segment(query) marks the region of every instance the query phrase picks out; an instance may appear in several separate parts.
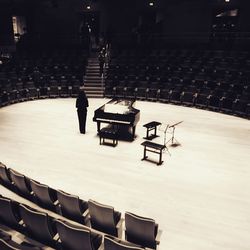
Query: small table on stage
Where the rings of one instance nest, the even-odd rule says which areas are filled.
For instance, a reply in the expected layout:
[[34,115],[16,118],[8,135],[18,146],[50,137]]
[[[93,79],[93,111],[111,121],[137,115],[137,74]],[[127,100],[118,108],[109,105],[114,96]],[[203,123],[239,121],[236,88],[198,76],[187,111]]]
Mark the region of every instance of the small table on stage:
[[[151,140],[155,138],[156,136],[157,138],[157,133],[156,135],[157,130],[157,126],[161,125],[161,123],[159,122],[154,121],[150,122],[146,124],[145,124],[142,126],[147,128],[147,133],[145,138],[144,136],[144,139]],[[154,133],[150,135],[149,136],[149,132],[152,130],[154,130]]]
[[148,141],[144,141],[144,142],[140,144],[144,146],[144,155],[142,159],[143,160],[145,160],[149,157],[146,154],[147,150],[148,152],[152,152],[154,153],[159,154],[159,163],[158,161],[157,165],[161,165],[163,163],[162,158],[162,151],[167,147],[164,145],[155,143]]

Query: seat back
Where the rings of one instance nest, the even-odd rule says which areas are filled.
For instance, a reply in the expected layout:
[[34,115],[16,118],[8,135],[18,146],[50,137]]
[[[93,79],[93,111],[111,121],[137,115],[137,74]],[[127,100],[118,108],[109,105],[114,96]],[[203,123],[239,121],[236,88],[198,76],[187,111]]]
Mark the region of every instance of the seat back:
[[13,201],[9,199],[4,197],[0,197],[0,221],[5,224],[11,227],[12,228],[16,228],[14,229],[20,228],[19,221],[20,223],[21,219],[19,213],[18,207]]
[[7,167],[2,163],[0,161],[0,181],[9,186],[11,185],[11,181],[9,175]]
[[60,190],[57,190],[57,196],[61,210],[63,216],[67,217],[71,219],[76,220],[82,223],[84,221],[83,212],[87,209],[83,209],[81,205],[81,201],[80,201],[79,197],[74,195],[68,194]]
[[116,225],[114,217],[114,208],[110,206],[104,205],[92,200],[89,200],[88,203],[89,210],[90,216],[91,225],[93,228],[103,232],[106,233],[116,236],[117,236],[117,232]]
[[153,219],[141,217],[131,213],[126,212],[125,215],[126,239],[129,241],[142,246],[151,248],[156,249],[156,242],[155,238],[158,230],[157,225]]
[[122,241],[118,239],[112,238],[105,236],[104,239],[104,249],[107,250],[144,250],[144,248],[139,247],[135,246],[132,244],[131,243]]
[[44,207],[50,208],[53,209],[55,208],[54,202],[56,199],[55,195],[53,198],[52,192],[51,194],[50,188],[46,185],[39,183],[33,180],[30,180],[30,182],[31,188],[34,193],[36,198],[40,204]]
[[74,227],[70,225],[69,224],[59,220],[56,220],[56,226],[58,234],[62,244],[62,249],[65,250],[92,250],[91,235],[91,233],[89,229],[84,227]]
[[40,247],[32,246],[27,246],[19,244],[11,240],[10,241],[6,241],[2,239],[0,239],[0,249],[3,250],[38,250],[42,249]]
[[52,228],[52,223],[50,219],[46,213],[42,212],[35,211],[28,207],[21,204],[20,203],[19,209],[20,207],[20,213],[24,223],[27,228],[28,232],[35,238],[39,241],[40,241],[46,244],[53,245],[54,243],[53,238],[55,234],[55,233]]
[[14,183],[14,184],[17,189],[21,194],[27,196],[25,197],[29,197],[31,196],[30,192],[30,188],[27,183],[27,180],[25,176],[17,172],[12,169],[9,169],[10,174],[11,178]]

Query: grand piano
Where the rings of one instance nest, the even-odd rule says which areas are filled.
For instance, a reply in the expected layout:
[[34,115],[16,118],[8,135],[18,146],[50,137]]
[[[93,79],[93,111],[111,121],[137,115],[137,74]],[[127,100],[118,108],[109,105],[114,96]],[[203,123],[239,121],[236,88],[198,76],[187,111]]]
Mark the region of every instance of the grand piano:
[[118,138],[124,140],[134,140],[135,136],[135,132],[136,126],[140,118],[140,110],[133,107],[135,101],[133,100],[117,99],[113,99],[108,102],[96,110],[95,110],[94,114],[93,121],[97,122],[97,131],[99,134],[101,127],[101,123],[106,123],[112,126],[116,126],[118,130]]

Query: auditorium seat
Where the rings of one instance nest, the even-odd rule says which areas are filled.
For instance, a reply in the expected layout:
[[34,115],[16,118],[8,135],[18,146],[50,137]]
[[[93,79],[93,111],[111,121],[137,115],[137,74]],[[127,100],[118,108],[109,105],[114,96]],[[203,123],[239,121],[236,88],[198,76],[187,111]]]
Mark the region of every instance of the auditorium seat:
[[169,103],[170,99],[170,94],[171,92],[170,88],[162,88],[164,89],[160,89],[159,97],[159,101],[165,103]]
[[121,233],[122,220],[121,219],[121,213],[117,211],[115,211],[113,207],[101,204],[95,201],[90,199],[88,202],[89,212],[90,217],[91,227],[102,232],[118,237]]
[[249,119],[250,113],[250,101],[248,101],[240,99],[237,98],[234,102],[233,110],[234,114],[239,115],[237,116],[245,117]]
[[33,180],[30,180],[30,182],[31,188],[34,194],[35,200],[38,205],[53,211],[56,212],[58,211],[58,206],[57,195],[56,190],[55,190],[44,184],[39,183]]
[[146,249],[144,248],[132,243],[118,239],[114,237],[110,237],[106,235],[104,237],[104,249],[107,250],[142,250]]
[[18,203],[8,198],[4,197],[0,197],[0,219],[1,223],[5,225],[18,231],[23,231],[23,228],[20,223],[21,221],[21,217],[19,213],[19,210]]
[[125,229],[126,227],[125,234],[126,240],[133,243],[146,247],[153,248],[151,249],[156,249],[157,245],[159,242],[157,238],[158,230],[158,226],[153,219],[143,217],[127,212],[125,212]]
[[209,95],[208,98],[208,103],[207,108],[213,111],[215,111],[219,112],[221,109],[221,98],[217,96],[213,95]]
[[171,90],[170,93],[170,99],[169,97],[170,103],[179,104],[181,103],[181,97],[182,91],[180,90]]
[[19,195],[23,196],[28,199],[32,201],[33,199],[33,195],[31,194],[30,179],[22,174],[10,168],[9,167],[9,171],[12,182],[13,182],[17,192]]
[[195,102],[196,96],[198,95],[193,94],[195,93],[189,92],[184,91],[181,96],[181,104],[188,106],[193,106]]
[[11,180],[8,168],[2,163],[0,161],[0,183],[8,188],[12,189],[12,191],[14,187]]
[[204,94],[198,94],[195,100],[195,106],[199,108],[207,108],[208,104],[208,96],[210,95]]
[[233,112],[233,110],[234,100],[231,99],[226,97],[222,97],[221,102],[221,111],[228,114],[232,114]]
[[25,205],[21,204],[19,206],[20,214],[25,226],[25,228],[29,237],[33,238],[42,243],[50,246],[55,247],[57,246],[57,242],[54,238],[56,234],[56,230],[51,217],[49,217],[47,213],[37,211]]
[[64,216],[68,218],[76,221],[82,224],[85,224],[85,219],[87,215],[88,211],[88,207],[87,202],[80,199],[79,198],[78,196],[69,194],[60,190],[57,190],[57,196],[59,203],[60,213]]
[[55,222],[60,241],[61,250],[95,250],[99,249],[100,246],[102,241],[102,235],[92,232],[91,231],[88,227],[81,226],[77,226],[65,221],[59,220],[57,219]]

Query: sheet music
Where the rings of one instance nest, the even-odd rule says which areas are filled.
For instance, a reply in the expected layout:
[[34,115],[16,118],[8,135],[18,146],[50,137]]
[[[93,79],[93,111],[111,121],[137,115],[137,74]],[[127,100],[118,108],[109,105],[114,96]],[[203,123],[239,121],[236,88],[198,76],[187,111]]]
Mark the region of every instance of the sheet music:
[[116,104],[105,104],[104,108],[104,112],[113,113],[121,114],[125,114],[129,112],[129,110],[128,106]]

